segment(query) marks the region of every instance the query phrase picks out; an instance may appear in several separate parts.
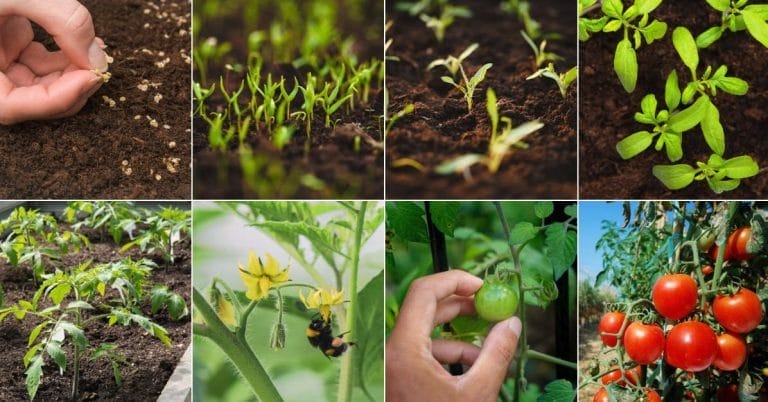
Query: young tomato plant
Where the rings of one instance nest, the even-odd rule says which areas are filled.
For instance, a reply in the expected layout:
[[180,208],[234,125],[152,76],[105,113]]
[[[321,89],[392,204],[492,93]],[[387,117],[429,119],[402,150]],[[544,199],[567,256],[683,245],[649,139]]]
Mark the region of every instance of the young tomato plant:
[[721,38],[722,34],[728,30],[735,32],[746,30],[754,39],[761,43],[764,47],[768,47],[768,25],[765,20],[768,20],[768,4],[747,4],[749,0],[739,0],[735,1],[727,0],[707,0],[707,3],[713,8],[721,13],[721,25],[712,27],[699,34],[696,38],[696,45],[701,48],[706,48]]
[[575,82],[578,76],[578,66],[573,67],[564,73],[560,74],[556,72],[552,63],[548,63],[550,64],[545,68],[540,69],[525,79],[529,80],[541,77],[549,78],[557,84],[563,98],[566,98],[567,90],[570,85]]
[[[767,249],[765,232],[768,227],[768,211],[740,202],[648,202],[634,203],[626,202],[623,211],[624,217],[597,212],[604,204],[586,205],[595,219],[604,219],[604,233],[598,238],[583,239],[586,248],[596,245],[603,253],[604,269],[597,274],[595,286],[610,284],[618,295],[618,302],[608,305],[600,326],[601,335],[616,336],[615,340],[604,344],[600,351],[590,356],[592,362],[583,374],[581,398],[632,400],[652,390],[665,400],[720,400],[722,390],[735,387],[746,401],[765,391],[760,378],[763,374],[751,367],[764,367],[766,363],[765,328],[759,325],[764,319],[762,305],[766,298],[766,268],[753,259],[765,257]],[[740,238],[753,258],[745,260],[726,260],[726,237]],[[630,370],[639,370],[635,382],[625,374]],[[624,219],[632,219],[632,224],[624,229],[619,228]],[[702,267],[714,266],[710,275],[704,275]],[[606,375],[616,376],[606,384]],[[743,230],[745,224],[749,224],[750,231]],[[597,340],[581,339],[589,344]]]
[[485,78],[487,71],[494,65],[491,63],[486,63],[478,69],[472,77],[469,79],[463,67],[459,63],[459,70],[461,73],[463,84],[456,82],[453,77],[447,76],[442,76],[441,80],[446,83],[450,84],[460,91],[463,94],[467,104],[467,108],[468,112],[471,112],[473,103],[474,92],[477,87]]

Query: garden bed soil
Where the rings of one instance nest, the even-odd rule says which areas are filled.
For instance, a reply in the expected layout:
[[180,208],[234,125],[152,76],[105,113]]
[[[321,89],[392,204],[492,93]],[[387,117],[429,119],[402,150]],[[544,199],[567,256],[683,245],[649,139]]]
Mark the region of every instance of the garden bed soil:
[[[664,153],[650,148],[626,162],[620,158],[615,148],[617,142],[632,133],[653,128],[634,121],[634,112],[639,111],[642,98],[649,93],[655,94],[662,108],[666,76],[675,68],[682,84],[690,79],[690,72],[682,63],[671,42],[671,34],[675,27],[685,26],[696,36],[707,28],[720,24],[720,13],[706,5],[692,7],[692,1],[665,2],[650,16],[668,24],[668,31],[663,39],[650,45],[645,44],[637,51],[639,68],[637,87],[632,94],[626,94],[613,70],[613,55],[621,33],[597,33],[588,41],[581,44],[580,136],[580,196],[589,199],[633,199],[674,198],[709,199],[719,196],[711,191],[705,181],[696,181],[688,187],[677,191],[668,190],[652,173],[652,166],[662,164],[671,164]],[[765,126],[768,122],[768,82],[765,78],[765,61],[768,57],[768,51],[745,31],[734,33],[727,31],[721,39],[706,49],[700,49],[699,74],[709,65],[715,69],[721,65],[728,65],[728,75],[742,78],[750,84],[749,92],[743,96],[734,96],[719,91],[713,101],[719,109],[726,140],[725,158],[749,154],[763,170],[757,176],[743,180],[736,190],[724,193],[722,197],[732,199],[763,198],[768,188],[768,175],[764,170],[768,161],[768,144],[764,139]],[[711,152],[703,138],[700,128],[696,128],[683,134],[683,159],[677,162],[695,165],[695,161],[707,161]],[[594,19],[599,15],[597,11],[588,16]]]
[[[389,116],[411,103],[415,104],[415,112],[398,121],[387,135],[387,197],[392,198],[443,198],[452,199],[473,198],[576,198],[576,84],[571,85],[564,100],[555,82],[549,79],[525,80],[535,69],[532,51],[519,33],[524,28],[517,18],[500,10],[498,0],[456,1],[473,11],[473,18],[458,18],[447,30],[444,42],[439,44],[432,33],[419,18],[394,10],[393,2],[388,3],[388,15],[394,22],[387,35],[394,40],[387,55],[397,57],[400,61],[387,61],[387,86],[390,97]],[[476,165],[471,169],[472,178],[468,181],[461,175],[438,175],[433,169],[443,162],[467,153],[486,153],[490,135],[490,121],[487,115],[485,93],[489,86],[496,91],[500,116],[509,116],[515,126],[538,118],[545,126],[527,138],[528,149],[514,151],[505,158],[497,174],[491,174],[484,166]],[[555,66],[560,74],[576,64],[576,46],[573,2],[565,0],[532,3],[532,17],[541,23],[543,32],[560,34],[562,39],[548,40],[547,50],[566,58]],[[447,72],[440,67],[427,72],[426,67],[433,60],[451,55],[457,56],[472,43],[478,43],[480,47],[463,62],[469,76],[485,63],[492,62],[493,66],[475,92],[472,112],[467,115],[466,104],[461,93],[439,79]],[[415,160],[426,168],[425,173],[410,166],[394,167],[393,162],[405,158]]]
[[[330,128],[325,127],[325,114],[317,111],[311,126],[309,153],[306,152],[306,130],[304,122],[295,122],[296,130],[291,140],[281,152],[270,140],[270,135],[263,123],[252,127],[246,142],[260,162],[253,184],[243,175],[237,143],[224,153],[208,148],[209,123],[196,116],[193,123],[194,158],[194,187],[195,199],[245,199],[249,198],[292,199],[383,199],[384,161],[382,140],[383,92],[375,84],[374,78],[369,96],[369,105],[359,105],[349,114],[344,107]],[[202,24],[200,38],[216,37],[219,41],[232,43],[231,62],[244,64],[247,58],[247,32],[254,27],[244,28],[241,12]],[[380,58],[383,52],[380,38],[361,39],[367,26],[361,26],[350,20],[344,20],[337,29],[345,35],[351,35],[359,40],[354,47],[361,61]],[[286,76],[287,91],[293,90],[292,83],[296,77],[301,85],[305,84],[308,69],[298,70],[288,64],[276,64],[265,60],[261,77],[271,72],[273,77]],[[236,90],[245,76],[225,70],[223,65],[210,65],[209,80],[224,76],[228,91]],[[224,98],[218,90],[206,103],[209,110],[222,110],[227,106]],[[382,19],[380,8],[368,6],[366,19],[372,24],[379,24]],[[320,186],[305,185],[307,175],[312,175],[324,183]],[[290,107],[299,111],[303,101],[300,92]],[[355,136],[361,136],[360,149],[355,151]],[[268,23],[269,15],[260,18]]]
[[[172,343],[172,347],[167,347],[136,325],[125,327],[118,325],[111,327],[101,320],[86,328],[86,336],[92,345],[107,342],[116,344],[119,352],[126,358],[127,364],[120,367],[123,380],[121,387],[116,385],[110,364],[105,358],[94,361],[83,358],[81,365],[81,379],[79,400],[92,401],[144,401],[157,399],[191,340],[189,317],[173,322],[165,310],[151,316],[149,304],[145,303],[142,307],[143,314],[167,330]],[[38,321],[29,319],[20,322],[10,315],[0,323],[0,341],[4,346],[0,361],[0,401],[19,401],[28,399],[22,359],[27,350],[27,338]],[[183,297],[190,307],[190,282],[191,262],[188,241],[176,247],[176,262],[170,265],[161,264],[150,277],[151,284],[162,284]],[[43,401],[67,401],[71,386],[72,352],[71,346],[65,346],[69,366],[63,376],[59,375],[58,368],[47,356],[43,369],[43,377],[35,400]],[[5,304],[9,305],[21,299],[30,300],[36,289],[29,270],[13,268],[2,262],[0,266],[0,282],[5,292]],[[84,251],[66,256],[62,262],[66,264],[78,264],[91,259],[96,263],[116,261],[129,256],[137,260],[143,256],[135,248],[122,254],[114,244],[94,243],[90,251]]]
[[[191,193],[190,144],[190,3],[186,0],[168,0],[161,2],[142,0],[81,0],[92,14],[97,33],[108,46],[107,52],[115,59],[110,66],[111,80],[100,88],[76,116],[60,120],[23,123],[0,129],[0,199],[61,199],[84,198],[119,199],[188,199]],[[36,29],[38,39],[50,45],[52,41]],[[151,84],[146,92],[138,88],[144,79]],[[115,101],[114,108],[107,105],[104,95]],[[161,68],[155,63],[162,62],[167,58],[171,59]],[[158,104],[154,101],[157,94],[163,95]],[[151,118],[157,122],[157,128],[150,125]]]

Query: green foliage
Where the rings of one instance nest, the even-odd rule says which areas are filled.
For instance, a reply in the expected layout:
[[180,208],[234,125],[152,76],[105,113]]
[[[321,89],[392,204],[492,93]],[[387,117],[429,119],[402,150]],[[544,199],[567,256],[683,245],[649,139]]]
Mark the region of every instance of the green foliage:
[[503,0],[500,5],[501,10],[505,12],[510,13],[517,16],[519,21],[523,24],[526,33],[530,38],[537,39],[542,36],[541,27],[540,23],[532,18],[530,14],[530,2],[525,0]]
[[155,286],[150,293],[150,302],[152,314],[156,314],[164,308],[167,308],[169,315],[172,320],[178,320],[188,315],[189,312],[185,300],[179,295],[169,290],[167,286]]
[[696,45],[700,48],[704,48],[708,47],[721,38],[726,31],[736,32],[745,30],[756,40],[761,43],[764,47],[768,47],[768,8],[768,4],[750,4],[745,0],[734,1],[726,0],[707,0],[707,3],[713,8],[721,13],[721,24],[710,28],[704,31],[696,37]]
[[467,7],[451,5],[446,1],[438,1],[439,5],[439,16],[432,16],[425,13],[420,14],[420,19],[424,22],[427,27],[433,31],[438,42],[442,43],[445,37],[445,33],[448,27],[454,23],[456,18],[468,18],[472,16],[471,12]]
[[544,77],[553,80],[557,84],[561,94],[564,99],[566,98],[567,90],[570,85],[575,82],[575,81],[578,76],[578,66],[573,67],[564,73],[560,74],[556,72],[552,63],[551,63],[545,68],[540,69],[533,74],[526,78],[528,80],[540,77]]
[[172,207],[164,207],[156,211],[145,210],[142,222],[145,227],[134,239],[121,247],[121,252],[137,246],[144,253],[159,253],[166,262],[173,263],[175,258],[173,249],[175,244],[182,240],[189,238],[191,223],[191,212]]
[[757,175],[759,168],[756,162],[749,156],[745,155],[732,158],[727,160],[716,154],[712,154],[707,162],[697,162],[696,167],[685,164],[669,165],[660,165],[654,166],[653,173],[666,187],[672,190],[680,189],[688,186],[695,180],[699,181],[706,180],[711,190],[718,194],[736,189],[739,185],[741,180]]
[[555,62],[563,59],[562,57],[554,53],[545,51],[547,43],[546,39],[541,41],[538,46],[534,42],[524,31],[520,31],[521,35],[532,50],[534,54],[534,58],[535,66],[538,70],[544,63],[548,62]]
[[480,67],[471,78],[468,78],[462,66],[459,67],[462,74],[463,81],[463,85],[456,83],[452,77],[442,75],[441,80],[453,86],[463,94],[467,104],[468,112],[470,112],[472,108],[472,102],[475,89],[485,78],[487,71],[492,67],[493,63],[488,63]]

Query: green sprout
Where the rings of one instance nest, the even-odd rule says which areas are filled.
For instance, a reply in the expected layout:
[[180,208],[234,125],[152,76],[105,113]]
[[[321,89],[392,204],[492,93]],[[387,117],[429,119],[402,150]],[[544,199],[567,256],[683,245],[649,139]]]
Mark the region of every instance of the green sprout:
[[[525,149],[529,146],[522,141],[532,133],[542,128],[543,124],[536,120],[525,123],[513,129],[511,118],[505,117],[499,118],[495,92],[490,87],[486,93],[487,103],[487,108],[492,127],[491,137],[486,155],[472,153],[466,154],[444,162],[435,168],[435,172],[439,174],[451,174],[462,173],[468,181],[471,177],[470,168],[476,164],[484,164],[491,173],[496,173],[500,167],[501,163],[512,147]],[[497,136],[499,119],[504,126]]]
[[232,50],[232,46],[229,42],[218,43],[218,39],[215,37],[210,37],[203,41],[202,41],[193,54],[194,61],[200,78],[200,82],[204,85],[207,83],[208,65],[211,62],[215,62],[223,57]]
[[193,93],[197,102],[197,106],[194,113],[204,117],[206,117],[205,102],[215,91],[215,83],[208,88],[203,88],[197,81],[193,85]]
[[739,0],[735,1],[727,0],[706,0],[709,5],[722,13],[721,20],[721,25],[712,27],[699,34],[696,38],[696,45],[701,48],[706,48],[719,39],[726,30],[733,32],[747,30],[748,33],[765,47],[768,47],[768,9],[768,4],[753,4],[747,5],[748,0]]
[[716,193],[734,190],[739,186],[741,180],[759,174],[759,168],[757,164],[750,156],[744,155],[725,160],[717,154],[712,154],[707,162],[697,162],[697,168],[686,164],[668,165],[658,165],[653,167],[653,173],[669,190],[677,190],[688,186],[694,181],[706,180],[710,188]]
[[468,18],[473,16],[468,8],[461,6],[455,6],[448,4],[442,6],[439,18],[424,14],[420,14],[420,19],[424,22],[427,27],[433,31],[438,42],[442,43],[444,39],[447,28],[455,22],[455,17]]
[[304,101],[302,106],[304,118],[306,123],[306,132],[308,139],[311,132],[311,122],[314,116],[314,111],[315,105],[321,98],[315,93],[316,77],[309,73],[308,72],[306,87],[300,87]]
[[277,122],[277,103],[279,100],[280,95],[278,91],[284,84],[284,79],[282,76],[279,82],[273,82],[271,74],[268,74],[266,82],[262,88],[257,88],[257,92],[262,96],[263,102],[257,109],[256,116],[263,114],[265,122],[267,126],[267,130],[271,132],[271,129],[273,122]]
[[392,115],[389,120],[385,125],[385,136],[394,124],[399,120],[408,115],[413,113],[415,110],[415,105],[411,103],[404,105],[402,110],[399,111]]
[[532,38],[537,39],[542,35],[540,23],[533,19],[530,14],[530,4],[528,1],[520,0],[506,0],[501,3],[500,8],[504,11],[518,16],[518,20],[523,24],[526,33]]
[[245,82],[242,81],[238,89],[229,94],[227,91],[224,82],[224,77],[220,77],[219,83],[220,89],[222,93],[225,98],[227,106],[227,117],[232,116],[232,112],[234,109],[235,114],[239,119],[242,113],[241,112],[239,101],[239,97],[244,89]]
[[441,77],[442,81],[452,85],[463,93],[468,107],[468,112],[471,112],[474,92],[478,84],[484,80],[487,72],[492,67],[492,63],[487,63],[478,69],[470,80],[468,78],[463,68],[460,64],[460,71],[462,75],[464,85],[457,84],[452,77],[446,76]]
[[320,103],[325,112],[325,127],[330,127],[331,120],[330,116],[336,112],[352,95],[347,95],[344,97],[338,98],[339,91],[341,87],[341,84],[334,85],[326,82],[323,90],[319,95],[321,101]]
[[529,46],[532,50],[534,54],[534,60],[536,69],[540,68],[545,62],[549,61],[554,62],[564,59],[560,56],[551,52],[546,52],[545,49],[547,43],[546,39],[541,41],[538,47],[534,42],[524,31],[519,31]]
[[578,67],[574,66],[566,72],[562,74],[558,74],[555,70],[553,64],[551,62],[546,68],[540,69],[525,79],[529,80],[540,77],[545,77],[554,80],[557,85],[564,99],[566,96],[568,87],[574,82],[578,76]]
[[437,59],[433,61],[428,65],[427,70],[430,70],[438,66],[442,66],[446,68],[451,74],[451,76],[455,78],[461,67],[462,62],[468,57],[480,46],[476,43],[474,43],[469,46],[457,57],[450,55],[443,59]]
[[229,148],[229,143],[234,136],[237,128],[236,126],[230,126],[225,132],[223,128],[223,124],[225,117],[223,113],[215,113],[213,118],[210,124],[208,138],[209,144],[211,148],[223,152]]
[[282,151],[285,146],[289,143],[295,131],[295,128],[291,126],[278,126],[275,130],[272,136],[272,141],[278,150]]
[[[661,4],[662,0],[635,0],[633,5],[625,10],[621,0],[605,0],[602,4],[602,11],[609,19],[602,28],[603,32],[614,32],[623,28],[623,38],[617,45],[614,57],[614,69],[625,91],[629,93],[633,92],[636,86],[638,68],[636,51],[642,44],[642,39],[645,38],[646,43],[650,45],[653,41],[663,38],[667,30],[667,24],[656,19],[649,23],[649,14]],[[634,48],[630,36],[630,31],[634,42]],[[634,21],[639,18],[638,22]]]

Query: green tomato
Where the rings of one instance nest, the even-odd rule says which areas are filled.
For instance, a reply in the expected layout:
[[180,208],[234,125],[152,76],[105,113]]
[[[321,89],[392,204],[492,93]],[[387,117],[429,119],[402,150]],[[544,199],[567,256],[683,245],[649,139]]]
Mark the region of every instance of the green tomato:
[[494,322],[503,320],[513,316],[517,311],[519,300],[518,291],[508,284],[500,281],[495,278],[487,278],[482,286],[474,296],[474,302],[476,310],[479,316],[485,320]]

